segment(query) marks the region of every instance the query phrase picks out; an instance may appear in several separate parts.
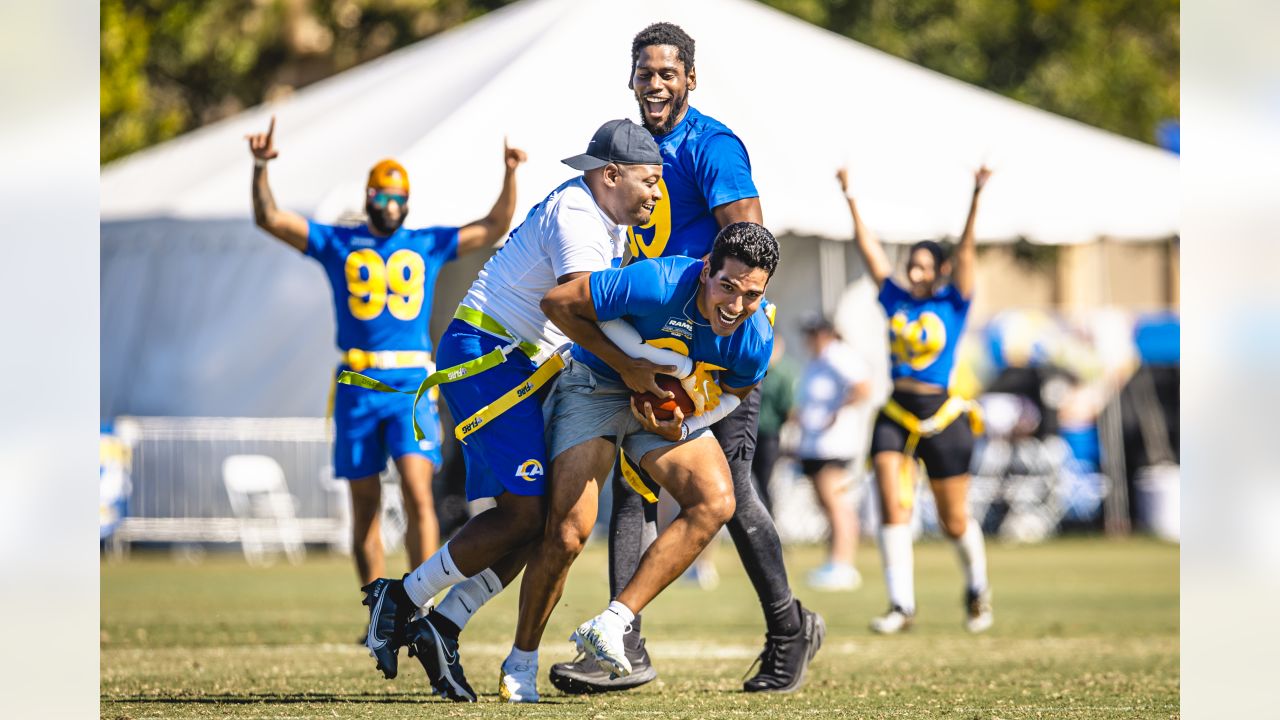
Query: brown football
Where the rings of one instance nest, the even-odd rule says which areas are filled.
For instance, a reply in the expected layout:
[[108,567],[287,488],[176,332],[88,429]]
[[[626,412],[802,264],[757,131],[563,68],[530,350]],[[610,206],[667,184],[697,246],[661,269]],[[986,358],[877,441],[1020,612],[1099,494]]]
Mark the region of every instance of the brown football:
[[635,408],[643,415],[645,402],[649,402],[652,407],[655,418],[661,421],[667,420],[673,417],[675,408],[679,406],[685,417],[689,417],[695,409],[694,403],[682,386],[679,380],[672,376],[664,375],[656,375],[656,382],[659,387],[674,394],[674,398],[659,398],[650,392],[633,393],[632,398]]

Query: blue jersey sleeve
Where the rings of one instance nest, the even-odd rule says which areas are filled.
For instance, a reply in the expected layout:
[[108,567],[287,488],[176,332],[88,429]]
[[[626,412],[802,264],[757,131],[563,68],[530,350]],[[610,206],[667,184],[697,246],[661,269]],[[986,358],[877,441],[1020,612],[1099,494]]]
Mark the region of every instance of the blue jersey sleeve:
[[748,333],[740,347],[739,351],[727,371],[721,374],[720,380],[726,386],[736,388],[744,388],[752,386],[762,381],[767,373],[769,362],[772,355],[774,340],[772,328],[767,321],[759,317],[759,310],[757,316],[752,318],[752,327],[742,329]]
[[423,240],[425,247],[424,255],[428,255],[436,259],[440,265],[457,259],[458,249],[459,227],[430,227],[415,231]]
[[613,320],[628,315],[643,315],[661,308],[670,301],[677,283],[670,277],[665,264],[655,260],[635,263],[622,268],[614,268],[593,272],[589,278],[589,287],[597,318],[601,321]]
[[880,289],[878,296],[878,301],[887,314],[892,314],[894,308],[897,303],[910,297],[908,293],[899,286],[896,283],[892,278],[886,278]]
[[750,161],[745,147],[739,138],[729,133],[716,133],[702,142],[695,165],[695,171],[699,185],[710,209],[739,200],[759,196],[751,175]]
[[336,238],[337,230],[334,226],[324,225],[308,220],[308,239],[305,254],[323,262],[325,256],[331,252]]
[[951,305],[954,309],[958,316],[963,317],[967,312],[970,306],[972,298],[966,298],[956,289],[954,285],[949,284],[935,297]]

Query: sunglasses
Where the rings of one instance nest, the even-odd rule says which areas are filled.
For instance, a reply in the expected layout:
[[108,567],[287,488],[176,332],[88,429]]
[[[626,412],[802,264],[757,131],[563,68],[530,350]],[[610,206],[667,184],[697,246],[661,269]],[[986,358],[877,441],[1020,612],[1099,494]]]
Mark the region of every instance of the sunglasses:
[[392,200],[403,207],[407,202],[408,196],[407,194],[379,191],[371,196],[371,201],[374,206],[380,208],[384,208],[388,206]]

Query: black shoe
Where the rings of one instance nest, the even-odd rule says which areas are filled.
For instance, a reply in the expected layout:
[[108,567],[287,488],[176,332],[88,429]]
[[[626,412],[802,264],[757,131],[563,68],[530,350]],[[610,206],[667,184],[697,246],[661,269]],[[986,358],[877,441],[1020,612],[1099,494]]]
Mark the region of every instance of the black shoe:
[[803,682],[809,664],[821,646],[826,631],[824,619],[819,615],[800,606],[802,622],[801,630],[791,637],[766,634],[766,641],[764,649],[756,662],[760,664],[759,673],[744,682],[743,689],[747,692],[765,692],[788,693],[797,690]]
[[567,694],[592,694],[628,690],[648,683],[657,678],[657,673],[652,664],[645,648],[645,641],[642,637],[633,647],[624,643],[625,654],[632,667],[631,673],[624,677],[613,677],[609,670],[602,668],[592,656],[580,653],[575,661],[558,663],[551,667],[549,675],[553,686]]
[[477,696],[467,681],[459,657],[459,642],[455,627],[433,610],[427,616],[409,623],[406,630],[406,643],[410,657],[416,657],[422,665],[436,693],[454,702],[476,702]]
[[397,655],[399,647],[404,644],[404,630],[416,607],[404,591],[402,580],[380,578],[361,588],[365,595],[362,603],[370,608],[370,620],[365,643],[377,665],[387,679],[396,678],[398,661]]

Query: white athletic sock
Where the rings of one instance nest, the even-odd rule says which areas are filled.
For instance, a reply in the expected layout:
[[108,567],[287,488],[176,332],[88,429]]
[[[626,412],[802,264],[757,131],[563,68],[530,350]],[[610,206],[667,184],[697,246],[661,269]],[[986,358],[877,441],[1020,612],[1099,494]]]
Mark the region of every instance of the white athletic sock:
[[635,620],[635,614],[625,605],[618,601],[613,600],[606,609],[606,613],[612,613],[621,618],[623,625],[629,625]]
[[988,584],[984,537],[981,528],[977,522],[969,519],[966,524],[966,529],[958,539],[953,540],[962,567],[964,571],[968,590],[975,593],[979,593],[986,589]]
[[502,664],[503,668],[516,665],[522,665],[536,668],[538,664],[538,650],[528,651],[522,650],[513,645],[512,649],[506,659]]
[[911,528],[906,524],[891,525],[887,524],[881,526],[880,537],[880,548],[890,603],[910,613],[914,612],[913,542]]
[[481,572],[461,583],[454,585],[436,609],[439,613],[452,622],[461,630],[480,607],[502,590],[503,586],[495,573],[487,568]]
[[445,543],[438,551],[410,573],[404,580],[404,589],[411,600],[419,607],[424,607],[441,591],[466,579],[455,566],[449,551],[449,544]]

